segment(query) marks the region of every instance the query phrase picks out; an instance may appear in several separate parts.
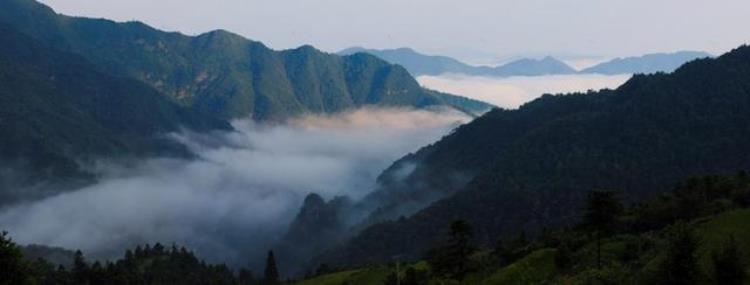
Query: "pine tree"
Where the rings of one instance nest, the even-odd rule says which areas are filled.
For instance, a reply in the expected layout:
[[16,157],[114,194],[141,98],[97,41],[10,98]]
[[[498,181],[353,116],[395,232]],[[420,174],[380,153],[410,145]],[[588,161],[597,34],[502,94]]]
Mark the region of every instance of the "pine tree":
[[77,250],[74,255],[73,267],[71,271],[73,280],[78,284],[89,284],[89,267],[85,260],[81,251]]
[[678,284],[683,285],[698,284],[700,273],[696,253],[698,246],[698,241],[689,227],[685,223],[681,222],[672,227],[667,246],[665,258],[659,267],[656,277],[660,284]]
[[622,206],[617,198],[616,193],[612,191],[591,191],[587,199],[583,217],[583,227],[595,234],[597,245],[597,268],[600,269],[602,264],[601,257],[601,239],[615,230],[616,219],[622,210]]
[[252,271],[242,268],[239,272],[239,277],[238,275],[239,283],[241,285],[255,285],[256,283],[255,277],[253,275]]
[[275,285],[280,284],[280,279],[273,251],[269,251],[267,257],[265,270],[264,272],[263,285]]
[[731,235],[723,248],[713,252],[712,256],[714,280],[716,284],[731,285],[739,285],[744,284],[747,279],[747,273],[742,258],[742,254],[736,239]]
[[27,280],[28,276],[27,266],[25,264],[22,258],[23,257],[22,253],[15,243],[7,236],[7,232],[0,232],[0,284],[22,284]]
[[387,275],[385,281],[384,279],[383,285],[398,285],[398,277],[395,272],[392,272]]
[[471,269],[471,264],[470,255],[474,252],[475,248],[471,244],[471,239],[473,235],[471,227],[468,222],[459,220],[452,223],[450,227],[450,235],[446,245],[433,251],[429,260],[433,270],[439,275],[458,280],[461,280]]

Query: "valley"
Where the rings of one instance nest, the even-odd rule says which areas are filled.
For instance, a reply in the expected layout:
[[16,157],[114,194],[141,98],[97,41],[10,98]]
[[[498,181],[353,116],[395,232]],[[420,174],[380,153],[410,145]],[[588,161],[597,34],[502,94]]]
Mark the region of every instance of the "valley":
[[[104,0],[83,5],[76,0],[1,0],[0,13],[0,285],[17,284],[461,285],[528,284],[748,284],[750,280],[750,124],[750,47],[735,26],[747,18],[735,13],[747,5],[733,2],[735,9],[684,3],[679,10],[665,4],[674,19],[650,18],[643,8],[643,22],[609,13],[646,5],[592,4],[576,8],[558,3],[479,3],[449,7],[439,3],[267,3],[234,0],[214,5],[198,0],[178,3]],[[700,22],[679,20],[706,10],[726,16],[709,30],[727,30],[709,42]],[[499,65],[475,65],[466,63],[471,56],[505,58]],[[579,10],[591,12],[584,17],[563,16]],[[644,22],[671,32],[644,29]],[[541,34],[539,27],[560,31]]]

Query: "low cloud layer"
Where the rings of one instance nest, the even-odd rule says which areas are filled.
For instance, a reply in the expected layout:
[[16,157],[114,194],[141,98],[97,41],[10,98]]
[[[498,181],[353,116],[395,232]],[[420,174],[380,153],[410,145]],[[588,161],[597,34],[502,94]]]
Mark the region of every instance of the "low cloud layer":
[[556,94],[573,92],[578,91],[597,90],[605,88],[615,88],[629,79],[631,75],[609,75],[587,74],[536,76],[522,76],[502,78],[495,78],[451,74],[436,76],[421,76],[417,79],[423,86],[440,91],[456,94],[491,103],[500,107],[513,109],[546,93]]
[[364,109],[335,116],[311,116],[298,119],[283,125],[263,126],[246,121],[234,122],[238,132],[226,134],[173,134],[174,138],[190,147],[200,158],[195,160],[152,159],[125,166],[104,162],[92,167],[101,174],[101,182],[86,188],[31,203],[0,209],[0,228],[8,230],[14,239],[22,243],[35,243],[82,250],[93,257],[104,258],[119,256],[124,248],[147,242],[175,243],[189,246],[211,261],[228,262],[235,265],[247,265],[253,261],[261,261],[262,252],[278,238],[298,210],[304,196],[314,191],[328,198],[337,195],[348,195],[358,199],[372,189],[376,176],[396,159],[438,139],[467,118],[460,113],[405,110]]

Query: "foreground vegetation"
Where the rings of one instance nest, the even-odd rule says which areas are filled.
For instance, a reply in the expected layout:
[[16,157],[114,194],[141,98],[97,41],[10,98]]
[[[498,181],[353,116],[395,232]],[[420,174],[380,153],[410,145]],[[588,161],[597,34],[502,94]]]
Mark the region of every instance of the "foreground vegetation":
[[522,231],[515,238],[498,241],[494,248],[475,248],[472,226],[464,221],[456,221],[451,224],[447,235],[419,260],[407,261],[338,270],[322,265],[315,273],[300,281],[281,282],[273,252],[269,252],[266,269],[260,279],[247,270],[235,272],[226,266],[206,264],[185,248],[165,247],[159,244],[128,250],[122,258],[113,262],[88,262],[79,250],[69,268],[40,259],[31,261],[24,259],[21,249],[4,233],[0,237],[0,284],[237,284],[356,285],[489,284],[748,284],[748,270],[750,247],[750,175],[741,172],[735,175],[694,177],[681,183],[671,191],[646,202],[623,206],[616,191],[591,191],[581,213],[580,223],[573,227],[554,231],[545,231],[531,239]]
[[545,231],[532,241],[522,231],[513,239],[498,241],[494,248],[473,248],[470,225],[462,221],[454,222],[444,242],[425,255],[425,261],[400,265],[398,271],[395,263],[324,274],[295,283],[301,285],[375,284],[399,284],[410,285],[433,284],[749,284],[747,274],[750,255],[750,178],[745,171],[731,176],[709,176],[692,178],[676,186],[674,190],[646,202],[623,207],[615,191],[595,191],[590,193],[586,206],[581,212],[581,222],[574,227],[556,231]]

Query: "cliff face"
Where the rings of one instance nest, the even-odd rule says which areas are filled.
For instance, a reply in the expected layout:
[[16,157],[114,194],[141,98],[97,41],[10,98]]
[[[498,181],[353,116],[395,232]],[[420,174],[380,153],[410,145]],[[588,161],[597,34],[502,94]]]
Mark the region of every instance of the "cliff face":
[[349,198],[343,197],[337,197],[327,202],[318,194],[312,193],[307,196],[298,214],[289,227],[287,234],[283,237],[278,246],[279,253],[279,261],[282,269],[287,270],[289,274],[298,275],[303,274],[302,269],[314,266],[311,262],[312,258],[326,249],[332,244],[336,244],[344,238],[343,233],[347,227],[346,214],[350,210],[353,204]]

